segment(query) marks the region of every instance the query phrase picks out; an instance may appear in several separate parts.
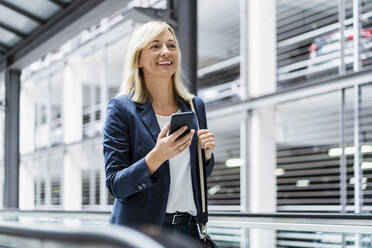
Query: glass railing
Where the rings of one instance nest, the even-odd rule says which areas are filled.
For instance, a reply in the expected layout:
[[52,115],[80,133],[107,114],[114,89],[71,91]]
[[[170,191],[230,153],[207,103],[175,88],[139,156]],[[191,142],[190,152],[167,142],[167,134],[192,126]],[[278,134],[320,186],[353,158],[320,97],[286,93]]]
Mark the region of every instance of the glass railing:
[[162,231],[158,228],[154,226],[143,226],[139,229],[134,229],[122,226],[109,225],[107,220],[109,216],[107,212],[75,212],[53,211],[18,211],[4,210],[0,212],[0,247],[23,248],[88,248],[158,248],[175,247],[179,248],[198,247],[199,243],[179,235],[171,235]]
[[318,248],[323,247],[336,248],[347,248],[356,247],[363,248],[372,247],[372,221],[371,215],[337,214],[308,214],[286,213],[262,214],[228,213],[211,213],[209,219],[209,225],[208,232],[219,248],[226,247],[268,248],[281,247],[297,247]]
[[[229,212],[211,212],[209,216],[208,232],[219,248],[230,247],[264,248],[285,247],[305,247],[309,248],[330,247],[350,248],[355,247],[363,248],[372,247],[372,220],[371,215],[359,214],[321,214],[275,213],[261,214]],[[91,247],[175,247],[179,248],[186,247],[198,247],[198,244],[182,237],[167,234],[155,227],[147,227],[140,230],[134,230],[127,227],[109,226],[108,221],[109,212],[79,211],[13,211],[2,210],[0,214],[0,247]]]

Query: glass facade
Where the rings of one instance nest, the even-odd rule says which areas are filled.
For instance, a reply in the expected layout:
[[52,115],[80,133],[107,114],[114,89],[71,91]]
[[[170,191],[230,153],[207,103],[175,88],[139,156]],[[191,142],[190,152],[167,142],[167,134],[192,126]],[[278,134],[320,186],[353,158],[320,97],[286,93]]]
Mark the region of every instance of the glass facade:
[[[215,153],[215,169],[208,181],[208,197],[211,210],[245,211],[342,212],[355,212],[359,203],[362,212],[370,212],[370,180],[372,145],[369,138],[370,97],[372,93],[370,81],[356,82],[357,88],[351,85],[323,89],[305,96],[287,97],[262,105],[256,103],[263,95],[252,96],[245,100],[240,98],[240,85],[267,87],[273,84],[277,87],[273,93],[265,98],[272,99],[295,86],[307,87],[318,80],[329,80],[340,75],[340,31],[338,27],[338,3],[334,1],[299,1],[281,0],[275,5],[276,17],[269,20],[276,23],[276,41],[272,45],[276,51],[275,82],[253,81],[248,77],[241,78],[242,44],[241,30],[243,17],[248,19],[248,15],[241,12],[241,1],[236,0],[225,3],[206,0],[198,2],[198,94],[206,102],[209,128],[215,135],[217,145]],[[72,210],[91,209],[109,210],[114,200],[105,187],[105,175],[101,141],[107,101],[118,93],[122,83],[124,58],[132,31],[140,24],[113,15],[85,31],[52,53],[23,70],[21,93],[21,134],[20,205],[22,209],[49,208]],[[345,71],[353,81],[353,40],[352,1],[345,1]],[[368,1],[361,1],[361,70],[369,70],[368,47],[371,40],[368,32],[372,4]],[[156,6],[163,8],[165,1],[153,1]],[[143,3],[133,1],[131,6],[138,6]],[[4,120],[4,112],[0,112],[0,120]],[[228,110],[235,107],[240,107],[235,111]]]
[[[279,88],[286,88],[305,83],[310,83],[318,80],[322,80],[340,75],[370,68],[372,55],[371,50],[372,39],[371,18],[372,5],[371,1],[360,1],[358,21],[353,18],[353,0],[337,1],[331,1],[325,0],[311,1],[303,0],[299,1],[283,0],[278,0],[277,5],[277,79]],[[343,46],[341,41],[340,13],[344,15],[344,32]],[[355,41],[358,36],[354,34],[354,27],[359,26],[360,37],[359,42],[359,47]],[[357,60],[360,65],[356,68],[354,60],[354,56],[358,56]],[[343,2],[343,8],[338,5]],[[341,56],[341,47],[343,47],[343,51]],[[344,64],[341,70],[342,60]]]
[[[244,165],[240,155],[240,123],[241,115],[233,115],[229,116],[225,116],[223,119],[218,119],[208,122],[208,128],[214,131],[215,138],[217,146],[215,152],[215,167],[212,174],[208,179],[208,203],[211,208],[218,210],[224,209],[225,210],[236,210],[240,203],[240,167]],[[229,126],[228,130],[226,130],[226,126]]]
[[198,95],[202,97],[207,103],[215,105],[226,103],[232,104],[231,102],[238,99],[239,93],[239,84],[240,70],[239,66],[240,58],[240,0],[231,0],[227,6],[224,2],[218,2],[211,0],[205,0],[203,1],[198,1],[198,85]]
[[[281,104],[277,107],[277,167],[276,171],[277,179],[277,197],[279,209],[286,206],[309,205],[323,205],[325,201],[326,203],[339,205],[338,189],[339,171],[339,162],[337,157],[328,157],[328,151],[332,148],[338,146],[339,127],[338,100],[337,92],[333,92],[324,95],[312,97],[292,102]],[[332,188],[336,189],[335,193]]]
[[[72,204],[74,209],[105,209],[113,203],[113,199],[105,187],[103,161],[101,146],[101,132],[107,100],[119,93],[121,86],[125,53],[132,30],[131,22],[119,21],[104,35],[103,42],[91,38],[90,42],[86,42],[84,37],[90,37],[86,31],[63,47],[70,52],[64,53],[62,62],[57,59],[48,66],[46,59],[40,62],[38,68],[35,64],[24,70],[22,85],[21,110],[22,126],[26,126],[31,117],[34,121],[32,126],[26,128],[27,132],[31,131],[35,135],[21,135],[22,157],[22,173],[33,173],[29,180],[33,180],[32,187],[28,187],[26,182],[21,182],[21,195],[28,195],[34,197],[21,205],[25,208],[51,208],[53,204],[62,209],[69,209],[68,198],[75,198],[79,204]],[[216,157],[216,169],[211,177],[208,191],[210,205],[235,210],[239,208],[240,200],[240,171],[241,163],[239,146],[240,127],[238,122],[229,133],[216,129],[216,138],[224,145]],[[199,67],[204,67],[220,63],[227,59],[239,57],[239,1],[235,1],[230,10],[233,16],[232,20],[226,20],[226,27],[224,32],[220,32],[226,39],[230,39],[230,34],[225,31],[232,32],[233,36],[231,41],[235,49],[221,41],[216,47],[216,51],[224,50],[223,54],[214,52],[214,58],[207,62],[202,62]],[[201,33],[201,48],[206,51],[206,45],[211,41],[210,36]],[[212,14],[216,19],[220,15],[216,12],[209,13],[207,6],[204,2],[199,9],[203,14]],[[76,196],[70,195],[66,184],[81,185],[73,192]],[[51,164],[51,158],[56,153],[60,159],[58,165]],[[78,46],[74,49],[66,49],[79,41],[84,41],[83,45]],[[228,78],[237,78],[240,74],[236,63],[234,75]],[[200,57],[201,61],[206,61],[209,55],[201,53]],[[202,24],[206,25],[211,21],[203,17]],[[54,58],[58,58],[63,49],[54,53]],[[232,116],[232,125],[236,119],[241,116]],[[34,188],[32,194],[26,194],[30,188]],[[91,28],[94,32],[99,33],[98,28]],[[69,173],[76,173],[70,179]],[[221,83],[229,82],[226,78]],[[202,25],[198,30],[207,27]],[[58,86],[53,81],[59,81]],[[30,106],[34,107],[30,113]],[[214,126],[215,121],[209,124]],[[234,160],[238,162],[230,164]],[[71,170],[71,166],[77,167]],[[119,29],[121,34],[117,33]]]
[[[106,189],[105,184],[104,166],[101,143],[101,133],[107,101],[118,93],[121,85],[125,50],[132,29],[131,22],[122,22],[118,24],[116,20],[112,20],[112,29],[106,33],[104,42],[93,39],[89,42],[85,41],[67,54],[63,54],[63,49],[55,52],[55,62],[49,62],[45,59],[38,62],[38,67],[34,64],[24,70],[22,79],[21,100],[21,178],[20,182],[21,208],[25,209],[44,208],[59,208],[67,210],[96,209],[104,209],[113,204],[113,199]],[[84,39],[80,36],[73,40],[69,41],[68,45],[78,44]]]
[[82,61],[85,67],[85,77],[83,78],[82,85],[83,106],[82,107],[83,121],[82,125],[83,129],[83,138],[93,137],[100,133],[102,125],[101,124],[101,93],[102,83],[105,79],[104,78],[105,69],[104,62],[104,51],[102,48],[97,51],[91,53],[84,57]]
[[369,200],[369,158],[372,151],[368,136],[369,130],[368,113],[369,105],[370,83],[344,89],[277,105],[277,167],[276,171],[277,183],[277,189],[278,211],[292,211],[359,212],[357,205],[361,207],[360,211],[367,213],[371,211]]
[[361,162],[360,160],[361,168],[361,178],[362,202],[363,209],[368,213],[372,212],[371,205],[372,207],[372,191],[371,193],[372,185],[372,143],[371,136],[372,128],[371,121],[372,113],[371,115],[372,105],[371,99],[372,93],[372,84],[371,83],[360,86],[360,98],[359,129],[359,133],[361,156]]
[[[361,0],[359,18],[353,18],[353,0],[338,1],[324,0],[310,0],[246,1],[248,8],[244,7],[244,1],[235,0],[227,1],[200,0],[198,4],[198,94],[206,104],[208,127],[216,137],[215,168],[208,180],[208,203],[210,212],[219,211],[263,213],[329,213],[334,214],[355,213],[372,214],[372,82],[371,78],[372,50],[372,1]],[[20,116],[20,209],[25,210],[111,210],[114,200],[106,188],[102,144],[102,129],[108,100],[118,94],[123,80],[123,66],[127,48],[133,30],[141,24],[120,15],[109,16],[23,70],[21,81]],[[224,225],[211,219],[208,231],[220,247],[371,247],[371,234],[322,229],[301,228],[249,227],[231,223]],[[0,71],[0,143],[3,147],[0,151],[0,207],[3,207],[5,106],[5,73]],[[165,8],[166,1],[133,1],[124,7],[128,9],[135,6]],[[275,71],[253,65],[263,65],[272,61],[260,55],[271,48],[275,51]],[[254,43],[252,36],[264,37],[273,32],[276,40],[271,43],[262,40],[263,45]],[[275,25],[274,29],[255,30],[258,21]],[[276,15],[266,16],[267,7],[274,7]],[[340,24],[342,7],[344,8],[344,30]],[[242,86],[247,87],[247,98],[241,97]],[[360,38],[355,31],[356,25],[360,26]],[[257,68],[261,77],[250,77],[255,73]]]

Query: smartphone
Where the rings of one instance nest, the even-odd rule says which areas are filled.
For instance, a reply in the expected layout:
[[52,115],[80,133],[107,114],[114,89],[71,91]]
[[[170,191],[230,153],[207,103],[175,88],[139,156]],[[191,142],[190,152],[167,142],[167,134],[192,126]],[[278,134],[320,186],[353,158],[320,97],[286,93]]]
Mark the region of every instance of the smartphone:
[[184,126],[187,126],[187,129],[177,138],[180,138],[190,132],[192,125],[194,117],[194,112],[182,112],[180,113],[176,113],[171,115],[171,120],[170,124],[169,135],[171,134],[180,128]]

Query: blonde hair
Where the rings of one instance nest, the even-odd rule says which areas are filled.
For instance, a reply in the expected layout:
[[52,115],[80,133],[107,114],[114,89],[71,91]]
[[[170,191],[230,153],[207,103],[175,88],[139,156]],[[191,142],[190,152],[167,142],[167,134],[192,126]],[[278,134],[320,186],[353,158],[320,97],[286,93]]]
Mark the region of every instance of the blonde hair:
[[152,21],[143,25],[137,30],[133,34],[130,42],[128,48],[124,66],[124,78],[119,95],[120,94],[126,94],[130,95],[132,100],[143,104],[151,101],[151,96],[145,85],[143,74],[140,72],[139,65],[140,58],[142,49],[146,47],[154,38],[164,31],[167,30],[171,32],[175,40],[177,50],[179,55],[178,58],[178,65],[175,72],[172,77],[173,85],[175,96],[179,96],[186,101],[192,100],[193,96],[184,85],[181,79],[181,53],[175,33],[172,27],[165,22],[157,21]]

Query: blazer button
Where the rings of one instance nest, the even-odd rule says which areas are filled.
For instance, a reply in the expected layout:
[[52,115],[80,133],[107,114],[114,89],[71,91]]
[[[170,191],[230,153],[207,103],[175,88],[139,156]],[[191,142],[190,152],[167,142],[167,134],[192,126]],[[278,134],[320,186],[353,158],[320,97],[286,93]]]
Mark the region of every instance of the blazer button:
[[143,188],[140,184],[137,188],[138,190],[142,190]]

